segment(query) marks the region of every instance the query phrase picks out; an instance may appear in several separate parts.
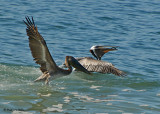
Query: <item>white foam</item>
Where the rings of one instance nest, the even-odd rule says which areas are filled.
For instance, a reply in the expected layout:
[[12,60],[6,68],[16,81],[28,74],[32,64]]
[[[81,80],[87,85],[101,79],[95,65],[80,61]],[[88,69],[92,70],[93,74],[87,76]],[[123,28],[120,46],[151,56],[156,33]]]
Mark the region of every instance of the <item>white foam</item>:
[[53,111],[58,112],[63,112],[65,110],[62,109],[63,105],[64,104],[58,104],[56,105],[51,105],[54,107],[49,107],[45,109],[43,109],[43,112],[55,112]]
[[108,95],[108,97],[117,97],[119,95]]
[[63,98],[65,103],[69,103],[70,102],[70,98],[71,97],[67,96]]
[[45,94],[37,93],[37,95],[42,96],[48,97],[51,96],[51,93]]
[[122,91],[126,92],[130,92],[132,90],[128,89],[123,89]]
[[107,113],[95,113],[98,114],[109,114]]
[[159,93],[155,96],[160,96],[160,93]]
[[150,106],[146,104],[141,104],[143,105],[138,105],[144,107]]
[[145,89],[143,90],[137,90],[135,91],[142,92],[147,91]]
[[4,102],[1,104],[9,104],[11,102]]
[[92,89],[96,89],[101,87],[103,86],[95,86],[93,84],[90,88]]
[[34,114],[34,113],[23,111],[13,111],[12,114]]
[[112,105],[112,103],[108,103],[105,105]]

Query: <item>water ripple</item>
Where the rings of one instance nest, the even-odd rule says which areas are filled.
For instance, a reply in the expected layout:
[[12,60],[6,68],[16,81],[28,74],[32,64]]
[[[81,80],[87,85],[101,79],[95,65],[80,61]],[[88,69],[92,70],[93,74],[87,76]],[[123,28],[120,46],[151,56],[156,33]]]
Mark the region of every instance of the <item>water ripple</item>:
[[[160,110],[159,105],[160,81],[159,76],[160,72],[159,57],[160,56],[159,49],[160,44],[159,33],[160,23],[159,21],[160,15],[159,7],[160,3],[157,1],[125,1],[121,0],[117,1],[106,0],[82,1],[81,0],[73,1],[57,0],[53,1],[49,0],[47,1],[43,0],[35,1],[31,0],[27,1],[17,1],[1,0],[0,9],[0,35],[1,33],[0,42],[1,49],[0,54],[0,97],[1,95],[0,110],[3,113],[84,113],[159,113]],[[103,58],[104,61],[108,61],[114,64],[117,68],[126,72],[128,76],[125,78],[117,77],[111,74],[104,74],[94,73],[93,76],[89,76],[83,73],[75,72],[68,76],[59,79],[53,80],[49,86],[45,86],[44,83],[35,83],[33,82],[41,73],[38,67],[34,62],[28,45],[28,39],[26,35],[24,20],[26,16],[33,16],[39,31],[46,41],[51,54],[58,65],[60,65],[64,62],[65,56],[69,55],[77,57],[90,56],[89,49],[92,45],[115,45],[120,46],[118,51],[107,53]]]

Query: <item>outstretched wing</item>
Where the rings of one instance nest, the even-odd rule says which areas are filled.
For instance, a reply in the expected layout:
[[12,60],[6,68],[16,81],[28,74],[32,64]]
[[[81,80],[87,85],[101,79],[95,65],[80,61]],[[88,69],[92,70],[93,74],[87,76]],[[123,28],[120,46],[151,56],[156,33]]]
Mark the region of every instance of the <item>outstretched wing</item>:
[[37,64],[41,65],[40,66],[40,70],[43,72],[47,72],[46,71],[50,73],[53,72],[55,72],[57,70],[57,66],[53,59],[54,58],[52,58],[45,41],[38,31],[37,27],[34,22],[33,18],[33,16],[31,21],[29,17],[26,17],[26,21],[24,21],[24,22],[27,26],[26,30],[27,34],[29,37],[29,44],[32,55]]
[[89,71],[92,72],[107,73],[111,73],[118,76],[125,76],[126,74],[122,71],[118,70],[120,69],[115,68],[113,64],[103,61],[99,60],[96,60],[90,57],[86,57],[84,58],[79,60],[79,63],[85,68]]

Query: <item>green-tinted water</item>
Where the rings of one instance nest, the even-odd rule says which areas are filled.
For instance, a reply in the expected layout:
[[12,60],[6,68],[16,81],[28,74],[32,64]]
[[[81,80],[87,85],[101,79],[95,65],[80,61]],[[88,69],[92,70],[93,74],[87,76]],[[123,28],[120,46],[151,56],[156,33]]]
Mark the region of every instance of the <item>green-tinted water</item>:
[[[105,0],[71,1],[59,0],[55,1],[45,0],[34,1],[30,0],[24,1],[16,0],[12,1],[8,0],[1,0],[0,5],[0,72],[0,112],[6,114],[24,112],[34,114],[46,113],[51,114],[51,113],[90,114],[102,114],[107,113],[111,114],[132,113],[154,113],[156,114],[160,112],[160,68],[159,51],[160,43],[160,2],[155,0],[151,1],[148,0],[144,1]],[[42,83],[35,83],[33,82],[41,73],[38,67],[34,62],[29,49],[28,42],[25,29],[26,27],[22,20],[24,20],[26,16],[33,16],[38,27],[39,31],[46,41],[56,63],[60,66],[64,61],[66,55],[75,57],[90,56],[89,49],[92,45],[109,45],[120,46],[119,50],[106,54],[103,58],[104,61],[108,61],[112,63],[121,70],[125,71],[129,75],[125,78],[117,77],[111,74],[103,74],[95,73],[91,76],[80,72],[73,72],[71,75],[54,80],[47,86]]]

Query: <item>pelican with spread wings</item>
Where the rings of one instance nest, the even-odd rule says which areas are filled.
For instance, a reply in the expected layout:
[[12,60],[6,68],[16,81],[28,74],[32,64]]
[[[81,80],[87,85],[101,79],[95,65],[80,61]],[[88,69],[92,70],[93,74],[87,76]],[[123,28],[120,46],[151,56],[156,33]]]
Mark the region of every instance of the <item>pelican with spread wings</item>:
[[40,34],[38,31],[37,27],[34,22],[33,18],[33,16],[31,20],[29,17],[26,17],[26,21],[23,22],[27,25],[26,31],[29,38],[29,44],[32,55],[36,63],[40,65],[40,70],[42,71],[42,75],[34,81],[45,81],[45,84],[48,84],[49,80],[64,76],[69,75],[72,71],[72,65],[75,68],[88,74],[90,74],[91,73],[87,71],[74,57],[70,56],[66,56],[65,60],[65,64],[68,69],[63,69],[57,66],[57,65],[51,55],[49,51],[46,43],[44,39]]
[[122,71],[116,68],[115,67],[113,64],[106,61],[102,61],[101,59],[104,54],[110,51],[112,51],[117,50],[118,46],[92,46],[90,49],[91,54],[96,58],[97,59],[95,59],[91,57],[84,57],[76,58],[81,65],[89,71],[92,72],[107,73],[111,73],[118,76],[127,76],[125,75],[127,74]]

